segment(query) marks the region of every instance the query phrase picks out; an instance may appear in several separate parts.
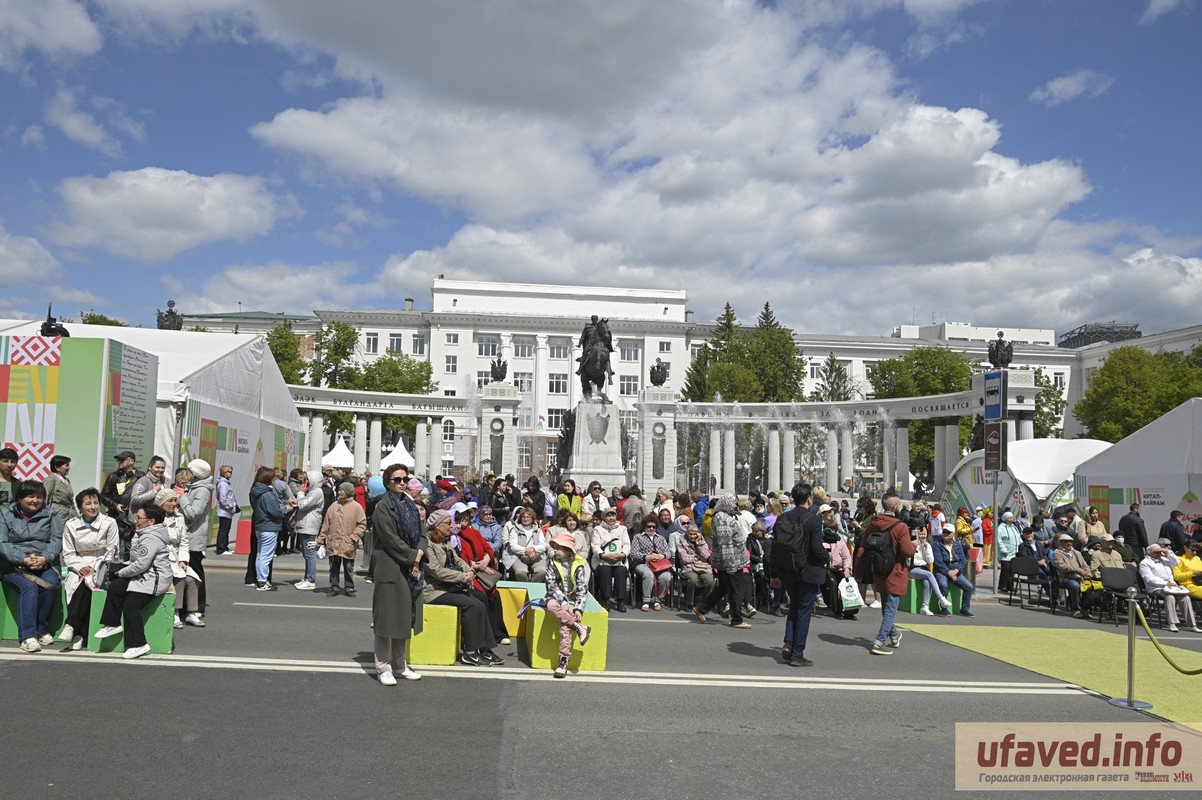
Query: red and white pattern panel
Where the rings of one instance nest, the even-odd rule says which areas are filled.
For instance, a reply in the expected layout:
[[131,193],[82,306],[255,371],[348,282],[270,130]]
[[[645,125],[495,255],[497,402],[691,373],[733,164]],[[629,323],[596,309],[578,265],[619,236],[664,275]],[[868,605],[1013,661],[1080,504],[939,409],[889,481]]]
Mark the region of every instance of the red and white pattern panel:
[[48,366],[59,366],[61,359],[61,337],[23,336],[13,336],[9,362],[13,365]]

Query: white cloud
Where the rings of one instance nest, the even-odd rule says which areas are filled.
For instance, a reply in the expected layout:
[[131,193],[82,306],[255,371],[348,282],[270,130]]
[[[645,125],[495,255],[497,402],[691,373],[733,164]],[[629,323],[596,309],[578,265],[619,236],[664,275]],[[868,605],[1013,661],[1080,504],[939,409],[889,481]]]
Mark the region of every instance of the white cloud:
[[1114,83],[1113,77],[1087,69],[1079,69],[1052,80],[1032,92],[1029,99],[1052,107],[1080,97],[1097,97],[1107,92]]
[[42,127],[38,125],[30,125],[24,130],[20,139],[20,145],[23,147],[32,147],[38,150],[45,150],[45,136]]
[[0,223],[0,281],[6,286],[24,284],[30,280],[30,276],[44,277],[52,280],[61,274],[61,266],[56,258],[35,238],[10,234]]
[[134,171],[111,172],[105,178],[85,177],[64,179],[58,186],[66,217],[51,227],[53,239],[63,245],[79,248],[98,248],[117,256],[153,263],[170,260],[182,252],[209,243],[230,239],[240,241],[270,232],[278,221],[300,214],[294,198],[273,193],[263,178],[230,174],[203,176],[177,170],[149,167]]
[[317,230],[314,234],[319,240],[333,247],[340,247],[346,245],[357,245],[361,243],[358,231],[363,228],[379,230],[392,226],[396,222],[370,209],[364,208],[355,203],[348,195],[329,212],[337,221]]
[[1181,0],[1149,0],[1148,5],[1140,19],[1138,24],[1145,25],[1150,25],[1154,23],[1161,17],[1176,10],[1185,4]]
[[101,34],[82,5],[71,0],[0,0],[0,69],[15,71],[22,67],[24,53],[30,49],[38,50],[52,58],[96,53],[102,45]]
[[184,273],[164,278],[164,284],[186,313],[205,313],[228,312],[241,306],[244,310],[260,310],[272,313],[309,313],[318,308],[347,308],[361,305],[367,300],[378,295],[380,287],[372,281],[356,282],[358,267],[348,262],[336,262],[311,265],[295,265],[282,262],[229,266],[219,274],[205,277]]
[[99,151],[110,157],[120,156],[121,145],[91,114],[78,108],[74,92],[60,88],[46,108],[45,121],[62,132],[69,139],[85,146]]

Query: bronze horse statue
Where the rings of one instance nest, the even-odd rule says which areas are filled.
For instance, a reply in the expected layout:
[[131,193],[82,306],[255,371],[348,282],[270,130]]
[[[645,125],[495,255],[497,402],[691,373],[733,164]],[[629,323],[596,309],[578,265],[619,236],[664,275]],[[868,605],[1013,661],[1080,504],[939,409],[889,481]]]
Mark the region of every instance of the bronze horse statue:
[[581,381],[582,392],[585,397],[591,397],[594,385],[600,397],[605,397],[605,389],[609,376],[609,353],[603,343],[599,341],[593,341],[583,354],[579,373]]

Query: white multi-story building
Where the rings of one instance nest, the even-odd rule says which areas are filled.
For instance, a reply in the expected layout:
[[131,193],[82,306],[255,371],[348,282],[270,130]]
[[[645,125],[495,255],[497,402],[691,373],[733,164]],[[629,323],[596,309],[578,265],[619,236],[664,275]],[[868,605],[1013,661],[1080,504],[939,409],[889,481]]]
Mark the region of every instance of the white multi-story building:
[[[583,398],[577,370],[578,340],[584,323],[594,314],[609,320],[615,350],[610,359],[614,375],[609,394],[628,430],[637,438],[637,397],[649,384],[648,370],[658,359],[668,366],[666,389],[680,391],[693,356],[711,335],[713,323],[695,321],[684,290],[625,289],[446,280],[434,280],[430,310],[416,309],[411,298],[399,309],[363,310],[316,310],[313,315],[323,324],[342,321],[359,331],[358,358],[367,362],[392,350],[430,363],[440,394],[469,399],[468,412],[444,416],[442,464],[445,472],[453,465],[472,467],[480,450],[472,401],[491,380],[490,363],[499,355],[508,365],[507,381],[517,387],[520,400],[517,419],[519,471],[541,474],[555,465],[556,443],[564,415]],[[805,379],[806,395],[819,388],[819,365],[832,354],[844,367],[861,397],[871,397],[869,373],[876,362],[901,356],[919,346],[941,345],[965,354],[975,362],[986,363],[988,343],[999,330],[946,322],[936,326],[900,326],[889,336],[849,336],[812,333],[795,334],[795,340],[809,367]],[[1056,347],[1052,330],[1002,329],[1014,344],[1014,367],[1042,368],[1068,392],[1076,367],[1077,351]],[[231,330],[245,315],[186,316],[185,325],[201,324],[212,330]]]

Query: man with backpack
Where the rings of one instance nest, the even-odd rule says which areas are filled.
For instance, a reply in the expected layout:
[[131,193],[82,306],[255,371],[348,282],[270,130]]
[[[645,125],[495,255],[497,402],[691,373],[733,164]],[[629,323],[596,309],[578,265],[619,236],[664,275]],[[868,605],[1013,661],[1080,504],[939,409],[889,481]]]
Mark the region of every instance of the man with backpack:
[[791,492],[795,508],[777,517],[773,530],[774,536],[771,557],[773,572],[772,587],[782,589],[788,595],[790,604],[785,627],[785,643],[781,654],[788,666],[801,667],[812,666],[812,661],[803,657],[810,624],[817,597],[826,577],[829,554],[823,544],[822,519],[813,507],[812,487],[807,483],[798,483]]
[[870,517],[863,527],[855,569],[862,583],[872,582],[876,597],[881,598],[882,622],[871,651],[878,655],[892,655],[892,649],[900,645],[902,634],[893,623],[902,597],[907,591],[909,579],[908,565],[917,548],[910,537],[910,527],[897,516],[902,501],[895,491],[885,493],[881,503],[883,511]]

